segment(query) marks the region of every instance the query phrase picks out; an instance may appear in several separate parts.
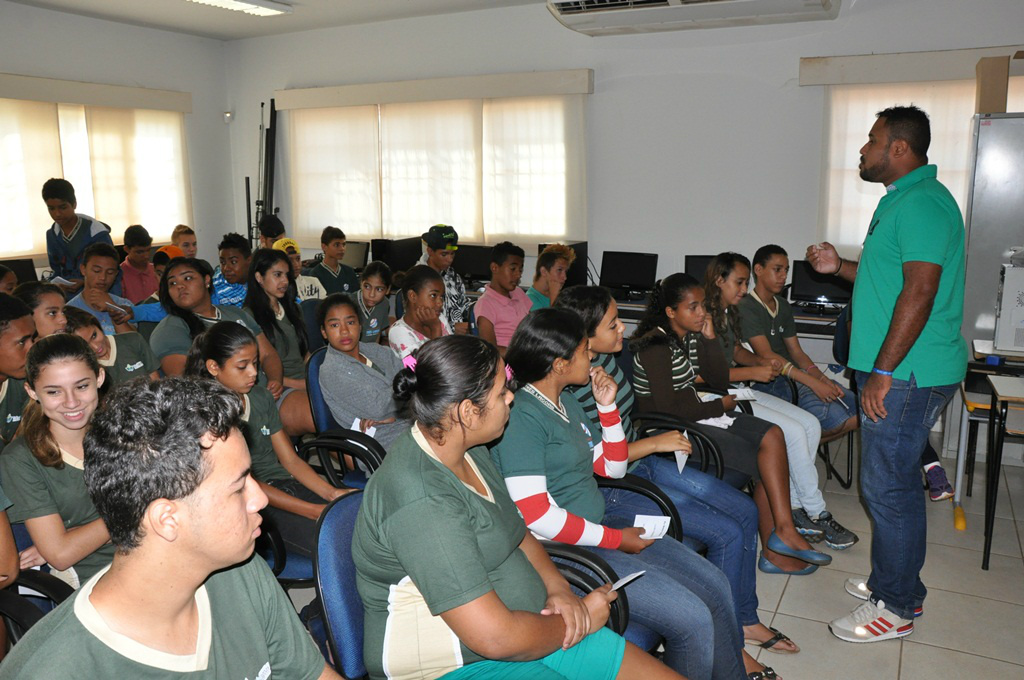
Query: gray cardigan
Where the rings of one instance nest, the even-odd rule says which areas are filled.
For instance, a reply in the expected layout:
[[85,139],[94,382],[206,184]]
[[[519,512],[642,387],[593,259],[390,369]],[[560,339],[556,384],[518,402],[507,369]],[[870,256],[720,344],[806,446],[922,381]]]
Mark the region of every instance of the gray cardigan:
[[[397,436],[411,427],[411,421],[402,417],[402,408],[393,398],[392,383],[395,375],[402,367],[401,361],[390,347],[377,344],[359,343],[359,352],[376,365],[372,368],[329,346],[319,375],[320,384],[326,402],[339,426],[350,429],[355,418],[381,420],[396,417],[396,423],[377,426],[374,437],[386,448]],[[383,375],[376,368],[383,369]]]

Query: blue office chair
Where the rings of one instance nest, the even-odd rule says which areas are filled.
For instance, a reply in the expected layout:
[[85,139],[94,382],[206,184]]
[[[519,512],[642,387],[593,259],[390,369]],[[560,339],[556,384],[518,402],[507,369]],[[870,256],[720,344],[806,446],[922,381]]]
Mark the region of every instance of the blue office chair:
[[301,310],[306,332],[307,339],[308,351],[312,352],[325,346],[325,341],[320,331],[319,325],[317,322],[317,309],[321,300],[316,298],[304,300],[299,305]]
[[261,526],[261,533],[256,542],[255,552],[266,561],[278,582],[286,592],[293,588],[307,588],[313,586],[314,576],[313,565],[311,559],[303,555],[292,552],[288,552],[280,532],[271,515],[265,512],[260,512],[263,522]]

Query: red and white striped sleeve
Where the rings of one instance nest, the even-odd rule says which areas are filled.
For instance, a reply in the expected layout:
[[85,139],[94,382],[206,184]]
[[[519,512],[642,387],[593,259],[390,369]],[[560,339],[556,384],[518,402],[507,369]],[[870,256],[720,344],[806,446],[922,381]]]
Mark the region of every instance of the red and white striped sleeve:
[[509,493],[523,517],[528,528],[538,536],[558,542],[576,545],[617,549],[621,543],[622,531],[588,521],[559,507],[548,492],[544,475],[524,476],[509,477],[504,480]]
[[628,443],[625,436],[617,406],[614,403],[608,406],[597,404],[599,418],[602,429],[602,440],[593,448],[593,465],[595,473],[603,477],[616,478],[622,478],[626,473],[628,465]]

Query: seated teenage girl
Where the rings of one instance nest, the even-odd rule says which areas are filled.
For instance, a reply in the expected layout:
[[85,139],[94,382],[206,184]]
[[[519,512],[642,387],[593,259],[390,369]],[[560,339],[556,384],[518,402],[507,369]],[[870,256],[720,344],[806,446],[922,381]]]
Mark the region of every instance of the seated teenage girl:
[[275,399],[285,431],[289,436],[296,437],[315,431],[305,384],[305,363],[308,347],[304,319],[296,301],[298,296],[291,262],[286,253],[280,250],[261,248],[254,252],[249,266],[247,292],[243,307],[255,320],[281,360],[284,389]]
[[179,376],[184,373],[193,339],[208,327],[222,320],[243,324],[256,336],[261,360],[261,368],[267,379],[266,387],[277,399],[283,391],[283,372],[280,357],[251,315],[238,307],[230,305],[214,305],[211,300],[212,288],[212,270],[207,262],[195,258],[177,258],[169,262],[161,279],[159,291],[160,303],[169,314],[155,328],[150,338],[151,347],[160,362],[164,376]]
[[390,327],[388,338],[391,347],[403,359],[429,340],[453,334],[443,313],[445,285],[441,275],[427,265],[415,265],[402,278],[400,294],[404,305],[404,315]]
[[40,338],[64,331],[66,324],[66,320],[63,309],[65,305],[65,298],[60,288],[54,284],[43,282],[33,281],[19,284],[12,294],[23,302],[31,309],[35,323],[37,335]]
[[[690,442],[681,432],[673,431],[640,439],[630,420],[635,400],[632,386],[616,360],[615,354],[622,350],[624,325],[619,319],[617,305],[607,288],[596,286],[573,286],[562,291],[553,306],[576,312],[582,319],[588,336],[591,366],[605,371],[617,384],[616,402],[628,445],[629,473],[652,481],[671,498],[684,522],[684,533],[707,545],[707,559],[724,573],[729,581],[739,622],[747,644],[760,645],[772,652],[795,653],[800,649],[784,635],[760,623],[757,611],[756,579],[757,543],[757,507],[750,497],[712,475],[700,472],[695,466],[686,466],[681,474],[674,459],[653,454],[691,451]],[[661,514],[648,502],[635,494],[619,490],[602,489],[608,509],[615,508],[617,513]],[[581,404],[595,431],[601,431],[598,409],[590,383],[567,388]],[[766,672],[765,668],[744,651],[743,658],[747,672]]]
[[238,394],[244,403],[243,433],[250,451],[252,474],[270,500],[266,510],[275,520],[284,541],[292,551],[310,557],[316,540],[316,522],[326,503],[349,491],[333,487],[297,455],[288,436],[284,433],[274,400],[268,390],[256,384],[259,356],[256,338],[242,325],[230,322],[218,322],[197,337],[189,355],[186,375],[214,379]]
[[417,352],[415,366],[401,370],[395,380],[395,397],[409,401],[415,424],[393,443],[380,469],[369,479],[355,527],[352,548],[365,615],[364,659],[371,678],[518,678],[598,680],[642,677],[649,680],[680,677],[603,626],[614,595],[606,584],[581,600],[574,595],[537,540],[528,532],[483,444],[500,437],[508,418],[512,394],[507,390],[505,366],[494,347],[473,336],[452,336],[429,342]]
[[[740,651],[743,645],[728,582],[720,570],[675,539],[647,540],[639,537],[644,530],[633,526],[635,513],[614,514],[616,508],[608,508],[593,476],[620,477],[626,473],[628,449],[615,401],[618,386],[601,368],[592,369],[587,351],[588,341],[581,319],[571,311],[550,308],[533,311],[519,324],[505,355],[513,373],[517,401],[504,436],[491,450],[511,495],[532,533],[560,542],[589,546],[621,576],[646,569],[645,576],[629,586],[630,619],[659,633],[665,640],[665,664],[690,678],[744,678]],[[602,428],[599,433],[567,387],[592,381]]]
[[359,322],[361,329],[360,342],[385,344],[385,331],[391,324],[388,296],[392,285],[392,271],[388,265],[380,261],[370,261],[360,274],[360,291],[357,298]]
[[60,333],[38,340],[27,355],[26,391],[32,400],[27,407],[18,438],[6,447],[0,459],[0,473],[5,491],[13,502],[9,515],[11,522],[23,522],[39,554],[61,578],[76,588],[112,562],[114,551],[106,526],[99,517],[86,489],[83,476],[83,443],[89,422],[99,403],[99,388],[104,380],[104,372],[86,341],[76,335]]
[[[329,296],[318,306],[317,314],[321,332],[329,344],[319,378],[321,390],[335,420],[340,426],[365,431],[375,427],[374,438],[387,448],[397,436],[409,430],[410,421],[400,416],[400,405],[395,401],[392,387],[395,376],[402,367],[401,361],[389,347],[370,342],[361,341],[361,322],[356,303],[346,294],[337,293]],[[352,427],[357,419],[358,427]]]
[[76,307],[65,306],[64,311],[67,322],[65,332],[73,333],[87,341],[105,372],[108,389],[122,382],[147,375],[152,380],[159,380],[159,363],[143,336],[136,332],[121,333],[114,335],[104,335],[100,321],[93,315]]
[[[822,426],[814,415],[787,400],[757,389],[752,406],[754,415],[779,426],[784,433],[789,461],[791,499],[795,526],[810,542],[825,541],[832,549],[842,549],[853,545],[859,538],[839,523],[826,508],[815,464]],[[750,262],[741,254],[726,252],[718,255],[709,263],[705,280],[705,307],[711,319],[710,331],[721,345],[729,370],[729,382],[763,385],[776,379],[783,365],[779,360],[756,355],[744,347],[737,305],[746,297],[750,273]]]
[[763,550],[759,568],[770,573],[811,573],[820,565],[829,564],[832,557],[813,550],[794,526],[790,504],[788,461],[783,434],[778,426],[735,410],[737,402],[733,395],[701,401],[698,379],[715,389],[728,389],[728,366],[717,341],[708,337],[710,324],[704,306],[704,290],[700,283],[685,273],[676,273],[657,283],[647,310],[639,323],[630,345],[634,353],[635,389],[639,408],[644,411],[657,411],[696,421],[727,415],[735,420],[726,428],[700,424],[701,431],[719,444],[727,465],[748,474],[756,481],[754,498],[759,510],[759,527]]

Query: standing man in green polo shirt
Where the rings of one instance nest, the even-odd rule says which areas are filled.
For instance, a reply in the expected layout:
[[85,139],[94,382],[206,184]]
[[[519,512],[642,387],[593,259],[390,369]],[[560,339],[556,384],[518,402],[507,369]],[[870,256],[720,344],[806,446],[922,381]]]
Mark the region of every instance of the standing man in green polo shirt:
[[926,160],[931,131],[927,115],[915,106],[889,108],[879,112],[861,153],[860,178],[887,187],[870,222],[859,263],[841,258],[830,243],[809,246],[806,256],[816,271],[854,281],[850,367],[855,370],[861,409],[861,481],[864,498],[874,523],[869,579],[849,578],[845,588],[853,597],[869,600],[848,615],[830,622],[830,631],[841,639],[853,642],[873,642],[912,634],[914,618],[920,614],[927,591],[920,578],[926,551],[925,501],[921,489],[920,459],[930,430],[966,374],[967,348],[961,333],[965,269],[963,218],[953,196],[936,178],[937,168]]

